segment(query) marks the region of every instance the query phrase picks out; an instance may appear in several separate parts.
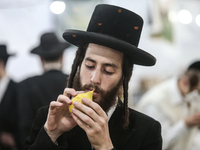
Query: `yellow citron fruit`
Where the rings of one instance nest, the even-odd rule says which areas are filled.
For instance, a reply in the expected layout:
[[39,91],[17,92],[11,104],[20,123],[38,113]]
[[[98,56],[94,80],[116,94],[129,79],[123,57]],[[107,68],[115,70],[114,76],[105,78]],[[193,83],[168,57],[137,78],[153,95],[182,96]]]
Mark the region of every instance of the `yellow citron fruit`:
[[83,104],[82,102],[82,98],[86,98],[90,100],[92,100],[93,95],[93,91],[95,90],[91,91],[90,91],[86,93],[81,93],[76,96],[73,98],[72,99],[72,103],[69,107],[69,111],[72,113],[72,108],[74,108],[73,102],[75,101],[79,102]]

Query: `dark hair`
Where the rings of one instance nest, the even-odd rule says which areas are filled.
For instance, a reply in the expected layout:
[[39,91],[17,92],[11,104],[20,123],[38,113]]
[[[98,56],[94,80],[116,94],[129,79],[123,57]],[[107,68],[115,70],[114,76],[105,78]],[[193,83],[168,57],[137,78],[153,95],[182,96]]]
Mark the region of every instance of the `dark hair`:
[[190,91],[194,90],[196,88],[200,81],[200,71],[195,69],[190,69],[188,70],[187,70],[185,74],[187,75],[185,76],[188,76],[190,84]]
[[59,60],[59,59],[62,55],[63,53],[60,54],[51,56],[40,56],[47,62],[55,61]]
[[82,45],[84,46],[79,46],[77,51],[76,52],[75,58],[72,65],[71,72],[68,79],[67,86],[68,88],[72,88],[73,86],[74,77],[76,73],[78,68],[81,64],[84,58],[86,50],[88,45]]
[[123,93],[124,101],[123,105],[124,111],[123,117],[124,115],[124,127],[127,127],[129,124],[129,115],[128,100],[128,94],[129,96],[128,91],[129,87],[127,86],[129,86],[129,82],[131,78],[133,69],[133,63],[129,57],[130,56],[128,56],[124,54],[123,63]]
[[4,64],[5,68],[8,60],[8,57],[4,57],[6,58],[0,58],[0,60],[2,60]]
[[[123,99],[124,97],[123,104],[123,118],[124,122],[123,126],[126,127],[129,125],[129,117],[128,100],[128,84],[130,80],[132,73],[133,68],[133,64],[131,60],[128,56],[124,55],[123,62],[123,67],[122,65],[123,73]],[[74,77],[76,73],[78,68],[81,64],[85,56],[86,50],[88,46],[88,43],[87,45],[79,46],[78,50],[76,51],[76,55],[72,65],[71,72],[69,76],[68,81],[67,87],[70,88],[74,87],[73,86],[73,83]]]

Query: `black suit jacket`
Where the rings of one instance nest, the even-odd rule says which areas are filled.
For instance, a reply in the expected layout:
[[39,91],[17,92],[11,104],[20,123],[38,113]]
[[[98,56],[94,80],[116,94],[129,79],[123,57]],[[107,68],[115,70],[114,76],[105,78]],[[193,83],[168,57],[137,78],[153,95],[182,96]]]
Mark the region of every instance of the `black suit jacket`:
[[12,80],[10,80],[7,88],[0,104],[0,131],[6,131],[11,133],[15,132],[17,125],[16,126],[17,120],[17,88],[17,84]]
[[[110,136],[114,146],[118,150],[161,150],[162,148],[161,126],[160,123],[149,117],[130,108],[130,124],[128,128],[124,129],[122,123],[122,118],[123,110],[120,106],[115,111],[109,121],[109,128]],[[84,130],[77,126],[72,130],[61,135],[57,140],[59,146],[56,146],[51,140],[45,131],[43,127],[46,120],[47,115],[48,111],[48,107],[44,107],[40,109],[32,127],[30,135],[26,141],[26,150],[41,150],[45,149],[52,150],[91,150],[91,145]]]
[[60,71],[56,70],[51,70],[49,71],[44,73],[44,74],[37,76],[31,77],[19,83],[18,90],[19,110],[19,126],[20,138],[22,149],[25,149],[23,148],[24,146],[25,140],[29,134],[31,127],[31,126],[39,108],[46,105],[49,105],[51,101],[56,101],[59,94],[62,94],[66,86],[67,82],[68,75],[65,74]]
[[[2,131],[3,132],[7,132],[13,135],[15,142],[17,142],[18,137],[17,128],[17,123],[18,119],[17,112],[18,111],[17,106],[17,83],[12,80],[10,80],[8,84],[7,88],[2,98],[0,105],[0,135]],[[0,141],[0,149],[5,149],[5,148]],[[19,145],[18,144],[18,143],[15,144]],[[6,148],[6,149],[10,149],[8,148]]]

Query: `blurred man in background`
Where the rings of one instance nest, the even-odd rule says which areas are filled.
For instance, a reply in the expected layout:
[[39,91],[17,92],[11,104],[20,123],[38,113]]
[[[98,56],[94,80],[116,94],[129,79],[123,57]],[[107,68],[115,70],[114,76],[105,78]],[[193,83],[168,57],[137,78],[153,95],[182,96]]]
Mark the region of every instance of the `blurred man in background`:
[[0,45],[0,150],[13,150],[17,148],[16,136],[17,134],[16,130],[17,128],[17,104],[16,93],[17,95],[16,89],[16,85],[17,85],[8,75],[6,69],[6,65],[8,60],[10,56],[13,56],[13,54],[8,54],[6,45]]
[[200,61],[196,61],[190,65],[187,69],[184,74],[169,79],[157,85],[148,91],[143,95],[141,99],[138,103],[136,107],[138,110],[154,118],[160,122],[162,126],[163,145],[163,149],[178,150],[195,150],[200,149],[200,147],[197,146],[199,142],[195,144],[195,139],[199,130],[198,128],[200,125],[200,94],[199,96],[200,90]]
[[25,140],[29,134],[30,129],[38,109],[42,106],[49,104],[51,101],[56,99],[59,94],[61,94],[66,86],[67,82],[68,75],[67,75],[62,72],[63,60],[63,53],[71,44],[60,42],[54,32],[44,33],[41,37],[40,41],[40,45],[33,49],[31,53],[39,55],[44,72],[42,75],[35,76],[28,78],[23,81],[19,83],[18,93],[19,99],[19,121],[20,141],[22,149],[24,149]]

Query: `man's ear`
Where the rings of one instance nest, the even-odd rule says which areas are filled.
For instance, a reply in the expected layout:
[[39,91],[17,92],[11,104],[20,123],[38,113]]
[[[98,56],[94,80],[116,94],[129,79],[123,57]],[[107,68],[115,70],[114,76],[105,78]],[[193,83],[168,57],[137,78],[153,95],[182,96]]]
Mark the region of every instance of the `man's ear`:
[[81,65],[81,64],[77,67],[77,71],[80,71]]
[[185,76],[184,78],[183,76],[183,82],[184,86],[188,86],[189,84],[189,78]]
[[62,63],[64,58],[64,54],[63,52],[59,58],[60,62]]
[[4,61],[0,59],[0,66],[1,68],[5,68],[5,66]]
[[185,76],[184,78],[183,76],[182,83],[182,92],[185,94],[189,93],[190,88],[189,79],[189,78]]
[[43,67],[44,65],[44,61],[45,63],[44,57],[43,59],[40,55],[40,60]]
[[3,64],[3,62],[0,58],[0,64]]

